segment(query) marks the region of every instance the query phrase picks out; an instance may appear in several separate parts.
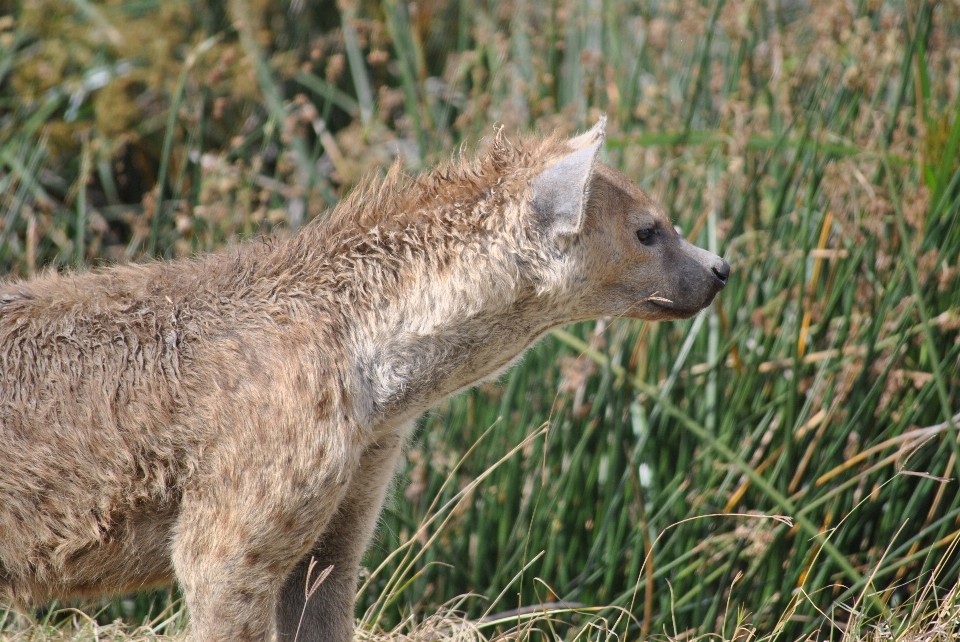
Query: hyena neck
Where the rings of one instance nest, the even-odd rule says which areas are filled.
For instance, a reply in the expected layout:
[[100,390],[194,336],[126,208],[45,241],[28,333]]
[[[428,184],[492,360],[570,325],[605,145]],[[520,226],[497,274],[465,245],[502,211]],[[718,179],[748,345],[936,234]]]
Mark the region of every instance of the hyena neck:
[[564,312],[552,297],[538,292],[531,281],[518,275],[517,257],[474,257],[457,261],[457,266],[440,272],[420,271],[398,295],[381,307],[361,316],[350,332],[356,377],[365,404],[364,413],[372,424],[405,422],[444,399],[467,387],[499,375],[547,330],[564,322]]

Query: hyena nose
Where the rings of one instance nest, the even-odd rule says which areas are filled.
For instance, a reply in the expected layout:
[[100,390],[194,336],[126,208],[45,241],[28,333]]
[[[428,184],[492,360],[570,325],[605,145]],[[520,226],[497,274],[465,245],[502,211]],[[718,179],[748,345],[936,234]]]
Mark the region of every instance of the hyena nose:
[[726,284],[729,276],[730,268],[729,264],[724,259],[720,259],[718,264],[714,265],[712,268],[712,272],[721,283],[721,287]]

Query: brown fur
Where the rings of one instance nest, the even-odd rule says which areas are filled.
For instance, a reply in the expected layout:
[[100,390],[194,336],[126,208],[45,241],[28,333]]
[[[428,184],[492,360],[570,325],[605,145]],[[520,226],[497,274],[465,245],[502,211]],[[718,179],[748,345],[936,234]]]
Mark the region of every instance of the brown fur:
[[[727,264],[680,239],[661,210],[621,174],[594,160],[603,137],[603,124],[573,141],[525,139],[513,146],[499,135],[475,162],[455,161],[422,178],[404,178],[396,168],[287,241],[254,242],[223,254],[0,284],[0,598],[25,603],[132,590],[180,581],[198,640],[259,640],[275,629],[280,639],[292,639],[303,612],[300,639],[342,641],[351,637],[357,564],[372,533],[412,419],[444,397],[502,371],[547,330],[564,323],[606,315],[661,319],[689,316],[708,304],[726,280]],[[334,569],[304,609],[304,583],[310,558]],[[636,231],[654,229],[653,243],[640,243]]]

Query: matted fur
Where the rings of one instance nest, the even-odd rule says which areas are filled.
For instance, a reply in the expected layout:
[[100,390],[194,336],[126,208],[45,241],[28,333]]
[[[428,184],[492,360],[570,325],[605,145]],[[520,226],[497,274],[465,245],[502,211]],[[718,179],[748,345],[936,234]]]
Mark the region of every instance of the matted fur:
[[[549,328],[571,321],[613,314],[655,319],[689,316],[709,303],[726,280],[725,262],[680,240],[662,212],[622,175],[594,160],[604,135],[602,124],[574,140],[523,138],[512,144],[499,133],[476,160],[453,160],[424,177],[406,177],[397,166],[288,240],[257,241],[199,258],[0,283],[0,599],[25,603],[133,590],[180,581],[198,640],[255,640],[276,632],[280,639],[325,640],[345,640],[351,637],[357,566],[373,530],[412,419],[446,396],[502,371]],[[333,570],[305,608],[303,590],[310,558]],[[638,242],[638,230],[655,230],[654,243]]]

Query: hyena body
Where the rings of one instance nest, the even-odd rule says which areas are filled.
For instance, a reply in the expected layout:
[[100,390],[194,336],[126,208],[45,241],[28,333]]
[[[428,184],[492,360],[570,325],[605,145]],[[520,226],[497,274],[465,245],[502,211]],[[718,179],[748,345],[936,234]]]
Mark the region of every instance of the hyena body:
[[[550,328],[574,321],[609,315],[658,320],[690,316],[709,304],[725,283],[729,268],[721,259],[680,239],[664,213],[627,179],[595,159],[604,137],[602,124],[574,140],[524,140],[513,146],[498,136],[478,161],[452,163],[421,179],[402,178],[397,170],[287,241],[253,243],[219,255],[0,284],[0,600],[37,603],[54,598],[129,591],[176,581],[182,585],[196,640],[294,639],[343,642],[351,637],[358,564],[372,533],[411,422],[420,412],[457,391],[499,373]],[[318,570],[334,567],[305,607],[305,585],[311,559]]]

